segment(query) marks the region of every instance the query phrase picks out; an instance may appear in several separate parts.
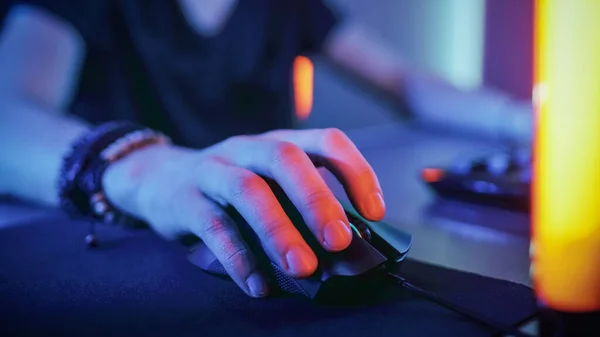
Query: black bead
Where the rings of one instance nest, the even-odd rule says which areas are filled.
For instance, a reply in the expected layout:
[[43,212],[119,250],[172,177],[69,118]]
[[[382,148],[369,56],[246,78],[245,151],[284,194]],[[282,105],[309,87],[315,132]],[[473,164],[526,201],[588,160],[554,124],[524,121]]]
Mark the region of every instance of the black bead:
[[92,248],[97,247],[98,243],[98,240],[95,234],[89,234],[85,237],[85,241],[88,246],[88,247]]

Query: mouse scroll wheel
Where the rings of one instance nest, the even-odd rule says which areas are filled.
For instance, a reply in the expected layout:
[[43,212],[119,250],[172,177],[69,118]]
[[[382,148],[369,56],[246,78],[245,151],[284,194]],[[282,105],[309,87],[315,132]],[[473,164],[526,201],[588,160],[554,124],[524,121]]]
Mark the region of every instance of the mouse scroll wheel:
[[346,211],[346,215],[350,223],[350,225],[353,231],[360,237],[365,240],[369,242],[371,239],[371,233],[370,229],[364,221],[353,215],[347,212]]

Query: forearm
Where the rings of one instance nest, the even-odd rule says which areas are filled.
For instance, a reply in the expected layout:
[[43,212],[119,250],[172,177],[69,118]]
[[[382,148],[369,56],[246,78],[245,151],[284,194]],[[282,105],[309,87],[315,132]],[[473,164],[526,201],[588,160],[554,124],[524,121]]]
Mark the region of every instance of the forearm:
[[69,150],[74,140],[88,129],[85,123],[55,112],[51,112],[28,102],[20,101],[7,102],[1,99],[0,104],[0,166],[0,194],[8,195],[46,205],[53,206],[58,206],[57,182],[63,157]]
[[371,31],[353,22],[349,22],[341,26],[331,34],[325,48],[325,54],[335,62],[379,88],[400,98],[410,110],[415,120],[422,125],[483,134],[496,138],[513,139],[526,142],[530,141],[533,127],[533,110],[531,102],[522,102],[516,101],[508,95],[499,91],[483,87],[473,90],[461,90],[440,77],[421,70],[417,67],[412,66],[390,48]]
[[64,155],[68,152],[73,141],[88,128],[85,124],[60,113],[66,110],[76,92],[80,69],[86,50],[85,44],[81,36],[70,24],[59,17],[34,6],[15,5],[7,15],[0,36],[0,111],[0,194],[5,194],[43,204],[54,206],[58,205],[57,180]]
[[471,90],[462,90],[435,76],[412,70],[405,70],[400,89],[400,94],[412,112],[415,120],[423,125],[442,128],[456,129],[468,132],[485,134],[494,138],[515,140],[523,142],[530,142],[533,131],[533,106],[531,102],[516,100],[506,93],[484,86]]

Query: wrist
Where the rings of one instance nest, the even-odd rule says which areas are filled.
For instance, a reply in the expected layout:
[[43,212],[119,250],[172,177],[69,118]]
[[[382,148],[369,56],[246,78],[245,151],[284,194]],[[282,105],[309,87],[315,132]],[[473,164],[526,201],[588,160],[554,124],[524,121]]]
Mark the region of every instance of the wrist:
[[108,166],[102,178],[102,186],[107,199],[117,208],[121,211],[139,219],[144,220],[144,208],[143,193],[139,193],[143,190],[144,183],[161,162],[171,147],[166,144],[155,144],[134,151],[120,160],[113,163]]
[[136,150],[120,160],[109,165],[102,178],[103,190],[109,202],[117,209],[139,220],[148,222],[148,217],[155,205],[155,196],[160,195],[165,183],[170,184],[171,182],[164,180],[181,176],[183,164],[194,150],[174,146],[167,143],[150,145]]
[[[111,201],[103,187],[107,169],[112,165],[122,161],[136,151],[159,144],[170,144],[170,139],[162,134],[133,123],[116,121],[102,124],[91,130],[75,141],[69,154],[64,157],[59,177],[58,185],[61,208],[72,216],[91,218],[90,234],[86,237],[86,241],[91,247],[96,244],[93,223],[98,222],[117,224],[132,224],[127,217],[122,217],[123,213],[135,214],[135,203],[127,202],[123,197],[127,191],[131,190],[139,179],[130,179],[133,175],[123,175],[126,179],[119,179],[114,181],[107,179],[107,186],[117,186],[120,193],[113,193]],[[112,200],[116,200],[117,204],[111,204]]]

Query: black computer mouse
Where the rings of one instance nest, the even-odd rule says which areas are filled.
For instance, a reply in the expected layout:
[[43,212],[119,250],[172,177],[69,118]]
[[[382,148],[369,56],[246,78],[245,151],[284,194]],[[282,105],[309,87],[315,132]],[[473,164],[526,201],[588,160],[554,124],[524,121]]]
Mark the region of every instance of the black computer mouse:
[[[318,301],[329,302],[341,302],[349,296],[362,296],[379,289],[387,274],[391,272],[397,273],[411,246],[412,236],[405,233],[399,232],[397,237],[399,244],[393,246],[374,231],[371,224],[345,206],[345,210],[353,230],[353,240],[346,250],[334,253],[324,250],[305,224],[300,214],[285,194],[279,191],[276,195],[286,212],[317,256],[319,265],[315,273],[308,278],[298,279],[289,276],[268,258],[250,227],[234,209],[227,210],[237,223],[241,233],[249,244],[251,250],[255,253],[268,276],[276,287],[271,295],[282,294],[304,296]],[[212,275],[228,278],[226,271],[206,245],[201,242],[192,247],[188,257],[190,262]]]

